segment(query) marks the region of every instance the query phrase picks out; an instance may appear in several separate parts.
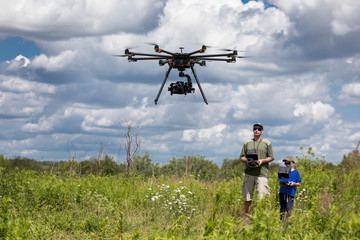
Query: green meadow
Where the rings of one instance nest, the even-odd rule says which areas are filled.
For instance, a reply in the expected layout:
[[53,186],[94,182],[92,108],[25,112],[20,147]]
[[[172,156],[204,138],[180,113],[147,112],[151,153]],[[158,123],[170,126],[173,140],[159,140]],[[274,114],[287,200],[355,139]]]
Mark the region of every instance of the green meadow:
[[324,159],[317,159],[311,149],[297,157],[296,169],[301,173],[302,185],[298,187],[293,214],[285,222],[281,222],[279,213],[277,171],[278,165],[272,164],[269,180],[272,195],[261,200],[255,198],[250,225],[243,225],[243,198],[241,194],[243,165],[236,160],[224,160],[223,167],[217,168],[210,162],[201,157],[185,157],[181,159],[172,159],[165,167],[151,162],[146,154],[135,159],[129,172],[124,168],[119,168],[111,159],[81,163],[70,161],[36,168],[39,163],[32,160],[22,161],[22,164],[15,166],[14,161],[1,155],[0,168],[0,239],[198,239],[360,239],[360,159],[357,151],[350,152],[338,165],[329,164]]

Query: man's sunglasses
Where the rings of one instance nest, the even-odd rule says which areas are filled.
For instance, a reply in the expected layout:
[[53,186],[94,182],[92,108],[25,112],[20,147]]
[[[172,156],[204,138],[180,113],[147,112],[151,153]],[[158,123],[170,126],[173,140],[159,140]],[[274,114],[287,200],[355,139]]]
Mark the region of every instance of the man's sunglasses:
[[259,130],[257,131],[262,131],[262,128],[253,128],[253,131]]
[[291,165],[291,162],[286,162],[283,164],[287,165]]

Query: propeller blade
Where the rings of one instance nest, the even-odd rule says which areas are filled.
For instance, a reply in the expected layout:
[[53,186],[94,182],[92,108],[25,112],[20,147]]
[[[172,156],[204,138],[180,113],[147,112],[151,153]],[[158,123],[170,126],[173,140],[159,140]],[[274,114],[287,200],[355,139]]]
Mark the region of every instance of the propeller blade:
[[223,51],[227,51],[231,52],[235,51],[242,52],[246,52],[242,50],[231,49],[221,48],[217,50]]
[[111,56],[118,57],[128,57],[128,55],[113,55]]
[[133,46],[125,47],[125,49],[130,49],[128,50],[134,49],[140,47],[140,45],[136,45],[138,46]]

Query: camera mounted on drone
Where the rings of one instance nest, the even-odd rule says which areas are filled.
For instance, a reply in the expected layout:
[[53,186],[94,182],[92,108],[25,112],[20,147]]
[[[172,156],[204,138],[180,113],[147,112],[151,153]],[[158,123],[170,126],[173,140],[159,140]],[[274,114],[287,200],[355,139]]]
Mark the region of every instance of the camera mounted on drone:
[[190,68],[194,76],[202,96],[205,103],[208,104],[207,100],[204,93],[202,89],[194,68],[195,64],[202,66],[206,66],[206,61],[221,61],[229,63],[233,63],[236,62],[236,58],[246,58],[241,56],[237,56],[238,52],[236,50],[222,49],[230,53],[214,54],[202,55],[208,48],[204,45],[198,50],[188,53],[183,53],[183,47],[180,47],[181,52],[174,53],[160,48],[157,44],[153,44],[156,53],[164,53],[162,54],[154,54],[140,53],[132,52],[128,49],[125,50],[124,55],[113,55],[119,57],[127,57],[129,62],[135,62],[145,60],[159,60],[159,65],[163,66],[167,63],[169,67],[165,75],[165,77],[155,100],[154,100],[156,105],[172,68],[180,70],[179,77],[187,77],[187,82],[179,81],[169,84],[171,85],[167,88],[171,95],[176,94],[185,95],[189,93],[194,93],[195,89],[192,87],[192,83],[191,79],[189,75],[183,73],[185,70]]
[[186,94],[195,92],[195,90],[192,86],[192,84],[190,76],[188,74],[184,74],[182,70],[181,72],[180,70],[179,77],[186,77],[188,82],[178,81],[174,83],[171,83],[168,89],[169,90],[171,95],[176,94],[186,95]]

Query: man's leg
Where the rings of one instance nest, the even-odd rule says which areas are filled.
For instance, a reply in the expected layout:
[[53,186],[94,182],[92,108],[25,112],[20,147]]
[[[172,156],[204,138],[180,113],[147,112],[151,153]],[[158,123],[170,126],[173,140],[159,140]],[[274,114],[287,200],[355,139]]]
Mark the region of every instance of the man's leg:
[[268,184],[268,178],[266,177],[257,177],[256,181],[256,185],[257,193],[259,197],[260,201],[264,196],[268,197],[270,194],[270,188]]
[[251,211],[252,205],[252,201],[245,201],[244,204],[244,210],[245,214],[244,223],[245,225],[249,225],[250,223],[250,217],[249,215]]
[[244,211],[246,215],[249,215],[251,211],[252,205],[252,201],[245,201],[244,204]]
[[252,205],[252,200],[255,183],[254,178],[253,176],[245,175],[244,178],[242,192],[244,199],[244,207],[245,219],[244,224],[250,224],[250,220],[249,215],[251,211]]

